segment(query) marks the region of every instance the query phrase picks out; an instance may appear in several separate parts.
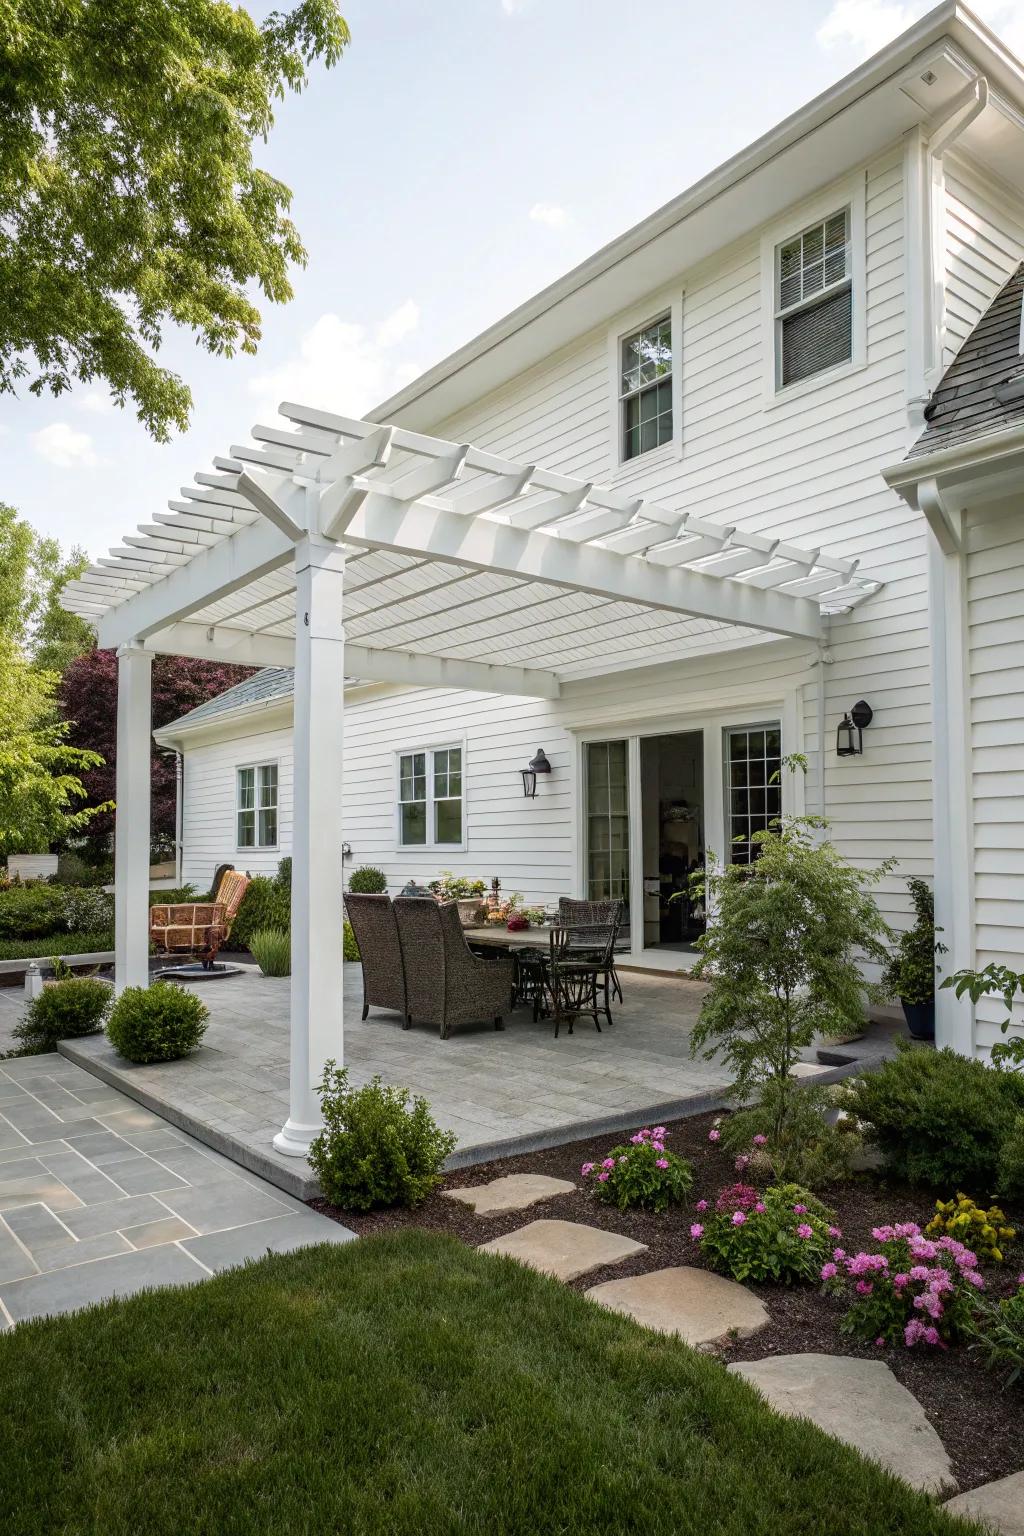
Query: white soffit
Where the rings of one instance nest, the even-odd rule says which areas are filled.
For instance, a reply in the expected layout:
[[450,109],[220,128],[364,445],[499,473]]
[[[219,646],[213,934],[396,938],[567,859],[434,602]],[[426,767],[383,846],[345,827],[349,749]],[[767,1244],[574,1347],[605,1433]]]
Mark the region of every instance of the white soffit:
[[817,639],[825,616],[848,611],[878,590],[880,583],[858,572],[857,563],[729,527],[605,486],[417,433],[286,403],[276,424],[255,426],[249,443],[234,446],[153,518],[65,589],[64,604],[97,624],[101,645],[143,642],[151,649],[265,666],[291,664],[295,622],[294,542],[309,535],[345,550],[346,672],[359,679],[553,696],[566,679],[686,657],[778,636]]

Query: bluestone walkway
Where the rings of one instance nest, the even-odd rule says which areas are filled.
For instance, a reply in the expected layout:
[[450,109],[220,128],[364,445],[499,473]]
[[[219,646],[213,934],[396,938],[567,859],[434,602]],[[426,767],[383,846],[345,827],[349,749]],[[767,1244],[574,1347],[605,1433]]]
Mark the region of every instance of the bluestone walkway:
[[160,1285],[196,1282],[246,1259],[317,1243],[347,1241],[354,1235],[206,1147],[57,1054],[0,1061],[0,1330],[34,1316],[70,1311],[101,1300]]

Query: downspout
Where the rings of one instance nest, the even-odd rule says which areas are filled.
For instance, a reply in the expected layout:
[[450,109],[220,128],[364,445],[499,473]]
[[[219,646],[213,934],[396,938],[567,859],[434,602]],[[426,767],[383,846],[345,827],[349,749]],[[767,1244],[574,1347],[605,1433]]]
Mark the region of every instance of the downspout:
[[825,665],[832,660],[825,641],[820,641],[818,647],[818,654],[816,666],[816,732],[818,744],[818,770],[816,790],[816,814],[824,821],[827,815],[827,804],[825,780],[826,751],[825,736],[826,705],[825,700]]
[[175,884],[178,888],[182,885],[183,851],[183,777],[184,765],[183,752],[174,748],[175,760]]

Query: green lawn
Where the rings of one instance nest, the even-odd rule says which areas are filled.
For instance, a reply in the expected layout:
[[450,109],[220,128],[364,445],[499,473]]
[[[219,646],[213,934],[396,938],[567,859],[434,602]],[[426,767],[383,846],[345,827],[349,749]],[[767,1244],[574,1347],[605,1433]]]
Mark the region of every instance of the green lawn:
[[321,1533],[438,1536],[451,1532],[632,1536],[881,1536],[952,1536],[973,1529],[942,1515],[931,1502],[808,1426],[776,1418],[718,1364],[597,1308],[560,1285],[503,1260],[485,1259],[451,1240],[415,1231],[267,1259],[193,1288],[143,1295],[68,1318],[25,1324],[0,1342],[0,1504],[4,1536],[43,1532],[185,1536],[303,1536]]

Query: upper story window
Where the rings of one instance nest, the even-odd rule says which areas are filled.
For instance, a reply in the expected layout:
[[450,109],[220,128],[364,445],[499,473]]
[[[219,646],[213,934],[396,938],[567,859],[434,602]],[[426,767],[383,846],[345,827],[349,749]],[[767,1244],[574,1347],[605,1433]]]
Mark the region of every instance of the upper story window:
[[242,849],[276,848],[278,840],[278,765],[273,762],[240,767],[237,771],[237,848]]
[[401,847],[430,847],[461,846],[463,842],[463,752],[460,745],[399,754],[398,839]]
[[622,461],[627,461],[671,441],[673,436],[672,328],[671,315],[667,314],[621,340],[620,358],[620,420]]
[[776,387],[783,388],[853,360],[853,273],[850,210],[849,206],[830,215],[776,246],[775,273],[775,354]]

